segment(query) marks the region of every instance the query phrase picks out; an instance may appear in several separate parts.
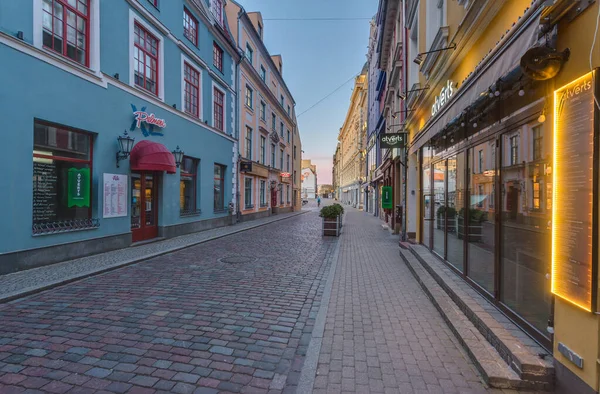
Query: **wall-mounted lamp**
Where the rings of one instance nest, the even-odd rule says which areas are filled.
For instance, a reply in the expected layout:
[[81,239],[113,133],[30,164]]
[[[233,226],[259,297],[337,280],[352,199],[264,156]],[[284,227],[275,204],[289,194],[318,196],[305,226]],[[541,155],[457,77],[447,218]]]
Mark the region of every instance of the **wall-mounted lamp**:
[[116,79],[119,80],[120,76],[119,77],[119,73],[116,73],[112,76]]
[[172,107],[175,109],[177,109],[177,104],[173,104]]
[[538,118],[538,122],[543,123],[545,122],[546,118],[545,113],[546,109],[545,106],[542,112]]
[[414,60],[414,61],[417,65],[421,66],[424,61],[423,55],[425,55],[431,53],[443,51],[451,49],[456,49],[456,45],[457,44],[453,43],[447,47],[430,51],[419,53]]
[[128,158],[134,145],[135,139],[129,136],[125,129],[123,136],[118,136],[117,139],[119,146],[119,150],[116,154],[116,167],[119,168],[119,162],[120,160]]
[[184,154],[184,152],[180,150],[179,146],[178,145],[174,151],[172,151],[175,161],[176,167],[179,168],[182,162]]
[[16,36],[18,36],[16,37],[20,40],[24,40],[24,32],[22,31],[18,31]]

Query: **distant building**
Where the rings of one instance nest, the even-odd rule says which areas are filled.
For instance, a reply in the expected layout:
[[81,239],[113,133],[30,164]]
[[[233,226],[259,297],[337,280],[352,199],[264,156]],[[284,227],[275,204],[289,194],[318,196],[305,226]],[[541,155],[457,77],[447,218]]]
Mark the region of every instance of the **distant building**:
[[302,180],[301,197],[304,199],[315,199],[317,190],[317,178],[316,165],[313,165],[310,160],[302,160],[302,164],[301,179]]
[[333,186],[330,184],[321,184],[323,185],[318,185],[317,190],[318,190],[317,194],[323,198],[333,198]]

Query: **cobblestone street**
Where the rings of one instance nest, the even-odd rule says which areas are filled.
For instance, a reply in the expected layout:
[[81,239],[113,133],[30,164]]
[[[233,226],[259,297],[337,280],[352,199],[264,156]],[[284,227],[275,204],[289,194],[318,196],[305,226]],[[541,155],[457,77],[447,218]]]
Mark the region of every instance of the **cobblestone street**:
[[324,393],[357,392],[416,393],[420,392],[479,393],[487,389],[441,317],[398,256],[397,237],[390,235],[374,217],[347,207],[342,238],[322,238],[319,214],[309,205],[311,212],[220,238],[0,305],[0,393],[206,393],[229,392],[258,393]]

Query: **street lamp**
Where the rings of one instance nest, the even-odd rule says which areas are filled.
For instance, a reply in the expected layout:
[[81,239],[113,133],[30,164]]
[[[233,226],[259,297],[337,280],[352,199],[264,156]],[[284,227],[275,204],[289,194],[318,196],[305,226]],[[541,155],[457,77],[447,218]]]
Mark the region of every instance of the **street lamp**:
[[119,150],[116,154],[116,167],[119,168],[119,161],[127,158],[130,154],[134,144],[135,140],[127,134],[127,130],[125,130],[123,136],[118,136],[117,139],[119,146]]
[[172,151],[175,161],[176,167],[179,168],[182,162],[184,154],[184,152],[180,150],[179,146],[178,145],[174,151]]

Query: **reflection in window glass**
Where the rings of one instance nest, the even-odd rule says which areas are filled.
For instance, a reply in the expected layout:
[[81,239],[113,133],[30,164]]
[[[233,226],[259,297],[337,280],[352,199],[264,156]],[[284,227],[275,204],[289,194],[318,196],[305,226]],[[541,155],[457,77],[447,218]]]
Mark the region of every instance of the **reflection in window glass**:
[[189,157],[184,157],[180,167],[180,209],[181,213],[188,213],[195,212],[197,208],[196,202],[197,186],[197,169],[199,160]]
[[458,237],[466,236],[468,241],[468,276],[490,293],[494,292],[494,258],[495,236],[493,193],[495,178],[495,164],[492,159],[495,146],[494,142],[485,142],[468,151],[469,181],[469,209],[458,213],[468,222],[466,228],[462,227]]
[[214,184],[213,188],[214,194],[214,211],[220,211],[225,209],[224,204],[224,184],[225,170],[225,166],[220,165],[215,163],[214,168]]
[[502,195],[501,212],[501,232],[502,246],[501,253],[502,279],[501,300],[508,306],[540,330],[545,331],[551,306],[550,281],[545,276],[551,272],[551,254],[552,158],[549,154],[552,150],[551,133],[544,135],[542,126],[533,128],[531,138],[522,140],[522,151],[527,153],[522,159],[528,161],[522,166],[513,167],[513,152],[516,136],[502,138],[505,150],[510,149],[511,155],[502,162],[501,181]]
[[463,239],[460,235],[461,231],[464,232],[464,227],[465,223],[464,218],[460,214],[464,215],[465,187],[465,155],[462,153],[448,159],[447,163],[448,175],[446,219],[447,225],[447,261],[460,270],[463,271],[464,254]]
[[434,164],[433,178],[434,210],[433,248],[433,250],[441,256],[445,258],[445,230],[447,222],[446,217],[447,206],[445,198],[446,186],[446,162],[442,161]]
[[423,224],[421,237],[421,241],[423,245],[430,247],[431,235],[433,205],[433,200],[431,182],[431,159],[432,151],[429,147],[422,148],[422,187],[423,199],[422,206]]

